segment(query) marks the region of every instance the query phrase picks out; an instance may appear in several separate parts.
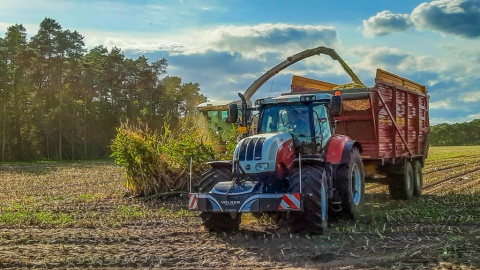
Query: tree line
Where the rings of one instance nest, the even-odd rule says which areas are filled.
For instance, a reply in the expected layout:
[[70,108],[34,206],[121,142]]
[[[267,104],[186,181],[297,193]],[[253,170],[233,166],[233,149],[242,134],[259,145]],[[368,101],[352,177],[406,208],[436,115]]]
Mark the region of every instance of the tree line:
[[91,158],[106,157],[110,154],[109,146],[116,133],[115,129],[124,121],[149,123],[150,127],[154,128],[162,125],[165,120],[175,122],[180,117],[193,111],[197,103],[207,100],[200,92],[199,83],[183,83],[180,77],[167,76],[167,60],[163,58],[153,61],[141,56],[136,59],[128,59],[119,48],[108,49],[101,45],[87,50],[81,34],[76,31],[63,30],[60,24],[51,18],[46,18],[41,22],[38,32],[28,40],[25,27],[19,24],[8,27],[4,37],[0,37],[0,155],[1,161],[82,159]]
[[469,145],[480,145],[480,119],[476,119],[470,122],[450,124],[445,123],[436,125],[431,127],[429,138],[429,144],[433,146],[446,146]]

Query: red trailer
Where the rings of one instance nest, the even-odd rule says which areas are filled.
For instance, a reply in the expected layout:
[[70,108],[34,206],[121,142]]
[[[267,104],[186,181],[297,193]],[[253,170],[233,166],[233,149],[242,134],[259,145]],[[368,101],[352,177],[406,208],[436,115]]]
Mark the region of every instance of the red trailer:
[[[361,155],[367,180],[379,182],[388,184],[391,196],[396,199],[406,199],[422,194],[422,169],[428,153],[428,136],[429,130],[428,97],[425,86],[385,71],[378,68],[374,87],[339,90],[342,97],[342,111],[339,117],[333,117],[336,122],[335,133],[346,135],[361,144]],[[300,92],[325,91],[333,93],[336,85],[297,76],[292,79],[292,92],[296,93]]]

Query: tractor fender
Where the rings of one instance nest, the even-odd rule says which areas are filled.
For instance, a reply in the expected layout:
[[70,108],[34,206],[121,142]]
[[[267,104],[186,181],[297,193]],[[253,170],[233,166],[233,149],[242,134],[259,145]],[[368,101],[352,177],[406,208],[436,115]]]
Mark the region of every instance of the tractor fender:
[[204,163],[208,165],[212,168],[215,169],[219,169],[224,168],[230,170],[232,170],[232,161],[212,161],[210,162]]
[[353,140],[349,137],[345,135],[333,135],[330,139],[327,145],[326,157],[326,161],[334,165],[348,163],[350,158],[350,153],[353,147],[357,147],[361,151],[361,145],[357,142]]
[[284,142],[278,147],[277,154],[275,158],[275,169],[277,172],[277,176],[280,180],[286,176],[288,171],[292,168],[294,160],[295,154],[294,150],[293,139],[289,139]]

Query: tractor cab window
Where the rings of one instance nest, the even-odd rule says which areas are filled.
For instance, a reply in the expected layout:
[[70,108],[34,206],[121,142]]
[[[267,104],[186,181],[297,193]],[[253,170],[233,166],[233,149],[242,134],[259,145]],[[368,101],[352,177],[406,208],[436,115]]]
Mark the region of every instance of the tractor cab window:
[[328,115],[325,105],[320,105],[313,107],[313,114],[315,133],[315,137],[317,141],[318,142],[322,141],[321,142],[322,147],[324,147],[331,136],[331,132]]
[[221,111],[221,120],[222,122],[226,122],[226,121],[228,117],[228,112],[226,110],[222,110],[224,111]]
[[207,117],[208,121],[208,122],[213,123],[217,123],[218,121],[218,111],[204,111],[204,115]]
[[308,107],[304,105],[276,105],[267,107],[263,110],[259,125],[259,133],[288,132],[290,132],[295,139],[302,144],[309,144],[311,141],[310,119],[308,109]]
[[227,123],[226,119],[228,118],[227,115],[227,111],[225,110],[214,110],[210,111],[205,111],[202,113],[206,116],[209,127],[210,130],[215,134],[219,136],[220,140],[226,140],[231,132],[232,126],[231,128],[231,124]]

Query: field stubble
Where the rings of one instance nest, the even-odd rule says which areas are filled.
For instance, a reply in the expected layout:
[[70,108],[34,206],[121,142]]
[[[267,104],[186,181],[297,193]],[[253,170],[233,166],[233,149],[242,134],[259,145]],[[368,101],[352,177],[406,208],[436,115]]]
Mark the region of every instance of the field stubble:
[[469,269],[480,268],[480,185],[480,147],[432,147],[424,170],[425,196],[407,202],[390,200],[385,186],[373,184],[367,185],[367,203],[364,217],[356,222],[338,221],[332,222],[329,232],[324,235],[296,235],[277,228],[267,220],[256,220],[246,215],[240,232],[233,234],[212,234],[202,230],[197,213],[186,211],[186,198],[174,198],[162,201],[146,201],[124,197],[124,177],[121,169],[105,162],[14,164],[0,166],[0,268],[120,268],[141,268],[222,269],[229,268],[248,269],[252,268],[271,269],[359,269],[363,268],[434,269]]

